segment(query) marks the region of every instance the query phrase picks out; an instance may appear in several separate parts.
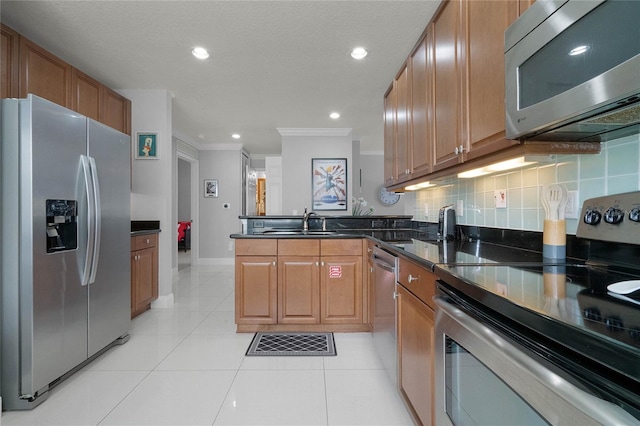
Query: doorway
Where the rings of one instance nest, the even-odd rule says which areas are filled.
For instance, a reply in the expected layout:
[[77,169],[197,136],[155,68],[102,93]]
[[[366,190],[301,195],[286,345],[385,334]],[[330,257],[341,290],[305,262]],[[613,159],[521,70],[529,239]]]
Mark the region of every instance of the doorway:
[[177,194],[176,198],[177,204],[176,212],[177,216],[177,237],[178,241],[176,254],[178,271],[197,264],[198,254],[198,207],[197,203],[198,177],[198,159],[178,150],[177,155]]

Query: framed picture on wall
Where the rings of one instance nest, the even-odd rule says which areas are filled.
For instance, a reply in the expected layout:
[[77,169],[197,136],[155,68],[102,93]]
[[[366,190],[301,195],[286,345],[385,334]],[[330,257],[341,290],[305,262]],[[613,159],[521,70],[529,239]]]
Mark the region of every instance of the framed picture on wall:
[[313,158],[312,161],[312,209],[316,211],[334,211],[347,210],[347,158]]
[[158,159],[157,132],[137,132],[137,136],[136,141],[137,141],[136,150],[136,159]]
[[204,197],[218,197],[218,180],[205,180],[204,183]]

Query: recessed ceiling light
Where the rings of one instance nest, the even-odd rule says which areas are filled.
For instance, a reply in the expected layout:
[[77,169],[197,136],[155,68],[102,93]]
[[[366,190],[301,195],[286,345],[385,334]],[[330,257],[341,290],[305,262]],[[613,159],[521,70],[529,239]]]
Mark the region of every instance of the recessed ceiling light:
[[241,137],[240,134],[234,133],[233,135],[232,133],[232,138],[237,139],[239,139]]
[[336,112],[332,112],[329,116],[330,116],[330,118],[334,119],[338,119],[340,116],[340,114]]
[[368,52],[365,48],[361,47],[357,47],[352,50],[351,55],[353,58],[358,60],[362,59],[367,56]]
[[201,47],[195,47],[192,51],[193,56],[194,56],[199,59],[206,59],[210,56],[207,50]]

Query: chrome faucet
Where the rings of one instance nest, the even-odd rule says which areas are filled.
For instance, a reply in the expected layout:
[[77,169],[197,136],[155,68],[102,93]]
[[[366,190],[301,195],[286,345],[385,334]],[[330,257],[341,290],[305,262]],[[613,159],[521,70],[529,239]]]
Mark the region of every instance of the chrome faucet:
[[305,207],[303,215],[303,230],[306,231],[308,230],[308,222],[309,218],[313,215],[316,215],[317,217],[317,213],[313,212],[314,211],[308,212],[306,207]]

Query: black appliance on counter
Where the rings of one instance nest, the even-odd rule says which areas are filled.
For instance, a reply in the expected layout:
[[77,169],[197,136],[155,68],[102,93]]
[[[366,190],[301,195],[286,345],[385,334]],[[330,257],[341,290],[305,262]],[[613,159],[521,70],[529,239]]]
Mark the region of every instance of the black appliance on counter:
[[[436,299],[436,424],[511,424],[516,421],[526,424],[640,424],[640,241],[640,224],[636,213],[640,205],[640,191],[603,197],[585,201],[576,239],[587,259],[558,263],[523,260],[510,262],[454,263],[436,265],[436,273],[440,278]],[[638,284],[638,291],[618,295],[612,283]]]
[[448,205],[440,208],[439,210],[438,225],[438,240],[446,240],[444,241],[453,240],[456,238],[456,214],[455,210],[452,205]]

